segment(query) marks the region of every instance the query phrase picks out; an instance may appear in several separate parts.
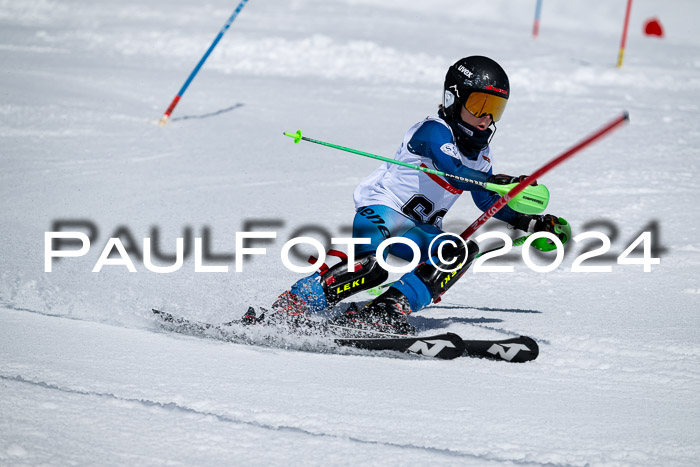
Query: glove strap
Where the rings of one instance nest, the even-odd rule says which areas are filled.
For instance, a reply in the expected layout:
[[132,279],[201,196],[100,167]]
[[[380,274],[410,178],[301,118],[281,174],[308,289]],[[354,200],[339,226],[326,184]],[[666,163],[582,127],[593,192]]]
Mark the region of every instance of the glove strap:
[[521,215],[514,221],[513,227],[520,230],[531,233],[535,231],[535,226],[538,220],[538,218],[534,216],[525,215]]
[[526,232],[532,233],[535,232],[535,227],[537,220],[534,218],[532,218],[528,224]]

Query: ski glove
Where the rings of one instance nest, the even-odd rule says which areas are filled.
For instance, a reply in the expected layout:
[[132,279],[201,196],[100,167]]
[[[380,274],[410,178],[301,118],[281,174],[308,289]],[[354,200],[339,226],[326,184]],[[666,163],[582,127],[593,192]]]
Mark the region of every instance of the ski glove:
[[[517,177],[504,174],[497,174],[489,176],[488,182],[501,185],[505,185],[522,182],[524,180],[529,176],[527,175],[522,175]],[[530,185],[533,186],[538,185],[536,180]]]
[[565,244],[569,239],[571,230],[567,223],[564,219],[548,214],[544,215],[520,215],[513,225],[516,228],[530,233],[546,231],[554,234]]

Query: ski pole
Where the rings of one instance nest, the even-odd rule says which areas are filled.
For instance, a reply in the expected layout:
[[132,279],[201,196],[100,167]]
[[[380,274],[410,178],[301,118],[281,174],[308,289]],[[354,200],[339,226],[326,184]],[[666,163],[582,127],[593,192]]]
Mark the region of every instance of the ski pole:
[[[393,281],[388,283],[382,284],[367,290],[367,293],[371,295],[380,295],[384,289],[388,288],[396,282]],[[532,234],[528,234],[515,239],[512,242],[512,246],[521,246],[527,239]],[[497,247],[479,253],[475,258],[478,258],[486,254],[494,252],[499,250],[505,247],[505,245]],[[533,244],[534,247],[537,248],[537,246]]]
[[580,142],[562,154],[545,164],[505,194],[498,200],[466,229],[460,235],[463,239],[467,239],[490,218],[495,214],[515,196],[527,188],[532,182],[551,170],[567,159],[571,157],[587,146],[616,128],[623,123],[629,121],[629,114],[625,111],[618,117],[593,134]]
[[219,32],[210,46],[200,60],[172,101],[159,122],[159,126],[163,127],[167,122],[172,112],[182,96],[213,50],[247,2],[249,0],[241,0],[237,7]]
[[[518,183],[503,185],[470,179],[456,175],[401,161],[325,142],[302,136],[301,129],[294,133],[283,132],[284,135],[294,139],[297,145],[301,140],[375,159],[385,162],[417,170],[451,179],[474,184],[503,196],[513,189]],[[547,207],[549,200],[549,192],[545,185],[539,185],[529,187],[526,191],[516,196],[512,196],[509,200],[509,206],[516,211],[525,214],[537,214],[543,212]]]

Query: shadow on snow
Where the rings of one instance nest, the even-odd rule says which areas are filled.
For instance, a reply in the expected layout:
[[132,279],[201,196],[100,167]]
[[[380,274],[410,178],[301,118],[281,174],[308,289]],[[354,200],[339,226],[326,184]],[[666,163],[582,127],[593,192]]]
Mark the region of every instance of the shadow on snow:
[[177,117],[172,118],[171,121],[176,121],[192,119],[202,119],[212,117],[226,113],[243,106],[244,104],[240,103],[236,103],[235,105],[222,109],[212,112],[199,115],[188,115]]

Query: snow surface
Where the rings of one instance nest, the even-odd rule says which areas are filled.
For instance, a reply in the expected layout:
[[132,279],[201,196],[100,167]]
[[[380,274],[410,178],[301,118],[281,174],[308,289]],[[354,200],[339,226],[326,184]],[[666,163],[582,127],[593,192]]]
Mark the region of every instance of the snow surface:
[[[530,38],[535,1],[460,2],[456,1],[251,1],[243,10],[182,99],[165,129],[154,125],[234,7],[236,2],[0,0],[0,206],[0,465],[66,465],[403,464],[696,465],[700,457],[699,230],[697,201],[700,98],[700,4],[695,1],[634,1],[624,66],[615,68],[626,1],[544,1],[539,39]],[[575,257],[600,245],[592,239],[569,247],[563,263],[555,272],[536,274],[510,253],[515,272],[468,274],[440,302],[411,318],[422,333],[450,330],[468,338],[501,338],[526,333],[541,343],[539,359],[523,365],[468,359],[451,361],[324,354],[234,344],[160,332],[149,313],[153,306],[214,323],[239,317],[249,304],[266,305],[300,276],[283,268],[279,256],[283,242],[310,224],[342,237],[353,220],[352,190],[378,163],[307,143],[296,146],[280,133],[302,129],[306,136],[391,156],[408,127],[436,110],[446,67],[469,54],[486,54],[501,62],[511,78],[512,97],[493,142],[497,172],[519,174],[531,171],[628,109],[632,122],[541,179],[553,192],[549,212],[565,217],[577,233],[598,229],[613,238],[609,257],[603,265],[612,265],[611,273],[572,273]],[[188,227],[199,238],[210,228],[212,254],[233,255],[237,230],[277,230],[278,238],[236,274],[232,258],[213,264],[230,266],[227,273],[195,273],[191,254],[176,274],[153,274],[135,257],[136,274],[118,265],[91,272],[108,238],[123,226],[138,245],[157,228],[161,250],[170,253]],[[91,221],[100,230],[87,256],[54,261],[52,273],[44,273],[44,234],[60,219]],[[615,265],[615,257],[655,221],[661,263],[645,274],[639,265]],[[446,218],[445,228],[459,233],[480,214],[465,195]],[[642,22],[656,15],[665,27],[665,39],[643,37]],[[253,220],[277,221],[277,228],[246,227]],[[506,231],[496,220],[484,229]]]

